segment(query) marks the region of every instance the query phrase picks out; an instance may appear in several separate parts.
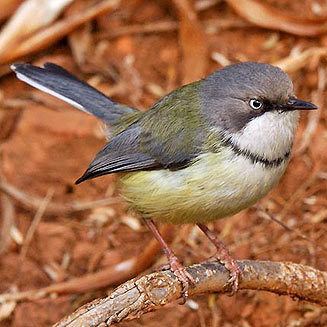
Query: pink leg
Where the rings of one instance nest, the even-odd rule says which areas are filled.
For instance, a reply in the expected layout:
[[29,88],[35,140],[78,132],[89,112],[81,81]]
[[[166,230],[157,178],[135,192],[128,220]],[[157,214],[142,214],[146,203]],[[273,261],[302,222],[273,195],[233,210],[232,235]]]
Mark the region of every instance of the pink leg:
[[160,244],[168,260],[170,268],[174,274],[183,285],[183,293],[184,301],[188,296],[188,292],[189,284],[194,282],[193,278],[186,270],[186,269],[179,260],[169,246],[162,237],[158,229],[152,219],[144,219],[145,223],[153,234]]
[[231,256],[227,248],[223,242],[217,238],[217,237],[206,225],[198,223],[198,226],[202,231],[215,246],[217,251],[215,256],[219,261],[225,265],[226,269],[230,272],[230,277],[229,284],[231,284],[232,290],[231,295],[235,294],[238,289],[239,279],[241,274],[241,270],[236,262]]

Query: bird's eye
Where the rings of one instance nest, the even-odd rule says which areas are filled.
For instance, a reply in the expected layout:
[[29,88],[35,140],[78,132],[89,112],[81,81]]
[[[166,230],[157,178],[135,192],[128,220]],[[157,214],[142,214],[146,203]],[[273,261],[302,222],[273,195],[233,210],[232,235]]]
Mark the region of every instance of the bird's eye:
[[251,99],[249,102],[250,107],[255,110],[258,110],[262,108],[263,106],[263,102],[257,99]]

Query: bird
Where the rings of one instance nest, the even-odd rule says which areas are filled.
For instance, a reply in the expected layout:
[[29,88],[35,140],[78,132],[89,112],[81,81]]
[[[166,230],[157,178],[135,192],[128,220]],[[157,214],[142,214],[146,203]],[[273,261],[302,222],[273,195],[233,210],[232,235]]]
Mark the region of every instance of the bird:
[[182,284],[185,296],[190,285],[194,280],[161,235],[157,227],[158,222],[174,224],[196,224],[216,247],[215,258],[224,264],[231,276],[228,282],[232,295],[237,291],[241,275],[241,270],[223,242],[205,223],[233,215],[254,204],[263,197],[278,183],[289,162],[300,110],[315,110],[318,106],[295,97],[293,84],[290,78],[282,69],[266,63],[244,62],[230,65],[216,71],[205,78],[183,86],[164,96],[145,112],[116,102],[54,63],[46,63],[41,67],[26,63],[11,64],[11,68],[20,80],[38,89],[54,96],[85,112],[97,117],[110,127],[109,140],[97,154],[83,175],[77,180],[76,184],[107,174],[118,173],[120,177],[120,193],[133,211],[142,218],[160,244],[167,257],[171,269]]

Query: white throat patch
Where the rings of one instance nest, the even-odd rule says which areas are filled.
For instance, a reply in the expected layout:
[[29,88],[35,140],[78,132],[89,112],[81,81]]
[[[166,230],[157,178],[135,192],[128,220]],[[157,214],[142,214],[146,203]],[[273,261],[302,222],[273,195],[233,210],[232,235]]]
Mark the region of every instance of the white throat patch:
[[250,151],[251,153],[259,155],[269,160],[274,160],[283,157],[286,153],[290,151],[293,143],[295,130],[296,128],[299,115],[297,111],[287,112],[289,113],[279,113],[276,111],[271,111],[251,120],[242,131],[230,135],[232,141],[241,149]]

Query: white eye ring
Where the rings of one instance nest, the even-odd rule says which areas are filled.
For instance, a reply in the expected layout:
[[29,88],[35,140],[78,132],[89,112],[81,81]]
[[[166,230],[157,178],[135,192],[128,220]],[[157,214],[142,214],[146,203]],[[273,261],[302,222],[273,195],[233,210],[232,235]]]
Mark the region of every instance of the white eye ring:
[[252,109],[257,110],[261,109],[263,106],[263,102],[257,99],[250,99],[249,104]]

